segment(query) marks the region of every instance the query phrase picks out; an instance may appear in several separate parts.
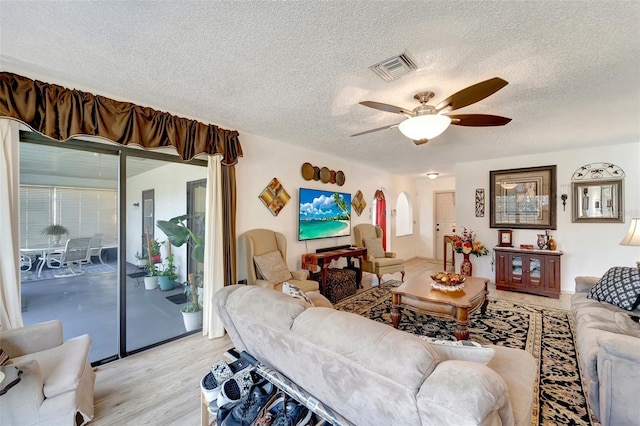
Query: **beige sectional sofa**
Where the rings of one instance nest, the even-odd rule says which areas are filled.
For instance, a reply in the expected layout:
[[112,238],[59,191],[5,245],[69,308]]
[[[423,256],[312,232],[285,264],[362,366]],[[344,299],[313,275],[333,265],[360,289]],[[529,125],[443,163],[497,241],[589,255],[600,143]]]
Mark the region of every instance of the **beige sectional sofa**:
[[213,304],[238,351],[245,350],[260,361],[277,369],[353,424],[358,425],[529,425],[531,421],[536,363],[532,356],[525,351],[503,347],[469,348],[461,346],[443,347],[429,343],[414,335],[354,314],[338,311],[328,307],[316,307],[301,299],[294,298],[277,291],[253,286],[236,285],[223,288],[214,295]]
[[591,407],[603,426],[640,424],[640,403],[638,403],[638,390],[640,390],[640,325],[632,320],[630,315],[640,316],[640,310],[629,311],[613,305],[588,298],[588,291],[599,281],[598,277],[576,277],[576,291],[571,300],[571,308],[576,328],[576,346],[583,382]]
[[0,346],[10,358],[10,365],[14,365],[22,371],[21,381],[0,398],[0,424],[27,426],[32,425],[63,426],[82,425],[91,420],[94,414],[94,392],[95,374],[88,360],[91,343],[90,335],[83,335],[64,341],[61,321],[50,321],[30,326],[0,332]]

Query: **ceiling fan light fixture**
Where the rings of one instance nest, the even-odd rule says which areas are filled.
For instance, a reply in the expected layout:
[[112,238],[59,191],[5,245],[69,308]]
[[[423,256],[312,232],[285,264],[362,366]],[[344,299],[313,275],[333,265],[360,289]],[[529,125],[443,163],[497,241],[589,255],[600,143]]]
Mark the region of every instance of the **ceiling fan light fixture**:
[[408,118],[399,124],[399,129],[407,138],[415,140],[432,139],[438,136],[446,130],[451,123],[451,119],[447,115],[433,114],[423,115]]

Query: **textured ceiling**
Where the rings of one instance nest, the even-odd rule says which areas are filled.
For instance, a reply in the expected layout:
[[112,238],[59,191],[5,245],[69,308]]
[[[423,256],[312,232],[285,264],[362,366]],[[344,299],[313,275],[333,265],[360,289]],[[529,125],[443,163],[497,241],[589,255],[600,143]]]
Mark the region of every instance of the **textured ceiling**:
[[[205,122],[332,154],[398,174],[415,175],[436,169],[444,175],[453,173],[455,162],[640,141],[640,1],[507,1],[279,2],[17,2],[2,0],[0,4],[0,68],[20,75],[147,106]],[[423,89],[435,92],[433,105],[460,89],[495,76],[503,77],[510,84],[485,100],[457,111],[461,113],[485,113],[507,116],[514,120],[504,127],[478,128],[453,126],[426,145],[418,146],[393,129],[351,138],[350,134],[399,122],[403,117],[357,105],[365,99],[412,108],[418,105],[412,96]],[[407,49],[417,61],[420,70],[387,84],[367,67]]]

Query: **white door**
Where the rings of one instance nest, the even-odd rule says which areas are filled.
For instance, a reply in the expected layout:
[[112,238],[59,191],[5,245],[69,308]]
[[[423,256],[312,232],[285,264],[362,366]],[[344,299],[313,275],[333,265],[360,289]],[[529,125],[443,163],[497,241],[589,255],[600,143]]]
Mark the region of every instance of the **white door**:
[[[455,233],[455,192],[435,192],[435,248],[436,260],[442,260],[444,253],[444,247],[443,243],[445,235],[451,235]],[[449,263],[451,255],[449,251],[447,257]]]

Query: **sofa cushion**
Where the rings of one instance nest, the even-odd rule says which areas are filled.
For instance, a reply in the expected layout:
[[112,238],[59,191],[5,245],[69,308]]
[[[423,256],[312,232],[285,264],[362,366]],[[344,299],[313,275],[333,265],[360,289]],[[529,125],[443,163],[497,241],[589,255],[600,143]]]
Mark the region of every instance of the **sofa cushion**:
[[322,308],[311,308],[298,315],[291,330],[300,338],[326,350],[335,353],[337,357],[348,359],[351,363],[390,379],[408,388],[418,389],[442,359],[434,348],[414,335],[395,329],[391,326],[368,319],[356,314]]
[[640,338],[640,324],[632,319],[628,314],[622,313],[615,313],[614,317],[617,325],[620,331],[620,334],[624,334],[626,335]]
[[27,362],[34,360],[39,364],[44,382],[44,386],[43,390],[45,398],[51,398],[63,393],[76,390],[80,379],[86,366],[91,344],[91,339],[89,335],[83,335],[67,340],[61,345],[53,348],[19,357],[13,360],[15,365],[19,366]]
[[486,365],[493,357],[495,353],[494,349],[490,347],[483,347],[481,344],[467,340],[454,341],[437,339],[426,336],[420,336],[420,338],[431,344],[445,360],[460,360],[476,362]]
[[367,254],[375,258],[385,258],[385,253],[382,244],[382,238],[365,238],[364,241],[365,246],[367,249]]
[[329,300],[319,292],[317,291],[311,291],[305,293],[307,297],[311,300],[315,308],[316,307],[322,307],[333,308],[333,305],[330,300]]
[[240,286],[241,291],[234,291],[229,294],[226,300],[225,308],[230,316],[241,319],[247,317],[246,313],[251,311],[251,321],[257,323],[262,324],[270,328],[284,330],[289,330],[297,316],[307,309],[306,303],[299,299],[295,299],[278,291],[275,291],[254,286]]
[[281,283],[293,278],[279,251],[276,250],[259,256],[254,256],[255,265],[262,277],[269,281],[277,283]]
[[593,299],[603,302],[609,303],[627,310],[632,310],[636,308],[640,302],[640,269],[627,267],[615,267],[608,270],[605,274],[589,292],[587,297]]

